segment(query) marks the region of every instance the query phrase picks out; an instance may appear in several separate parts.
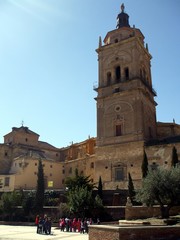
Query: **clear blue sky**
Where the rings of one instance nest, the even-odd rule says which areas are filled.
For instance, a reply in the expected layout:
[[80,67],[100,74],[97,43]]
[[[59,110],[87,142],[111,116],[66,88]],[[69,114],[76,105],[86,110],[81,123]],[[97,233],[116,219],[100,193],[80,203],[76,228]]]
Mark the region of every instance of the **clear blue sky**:
[[158,103],[157,110],[157,121],[172,122],[174,117],[176,122],[180,123],[179,99],[180,89],[180,0],[158,0],[154,1],[134,0],[10,0],[0,0],[0,80],[1,84],[0,99],[0,142],[3,143],[3,136],[11,131],[11,127],[21,127],[21,122],[40,135],[40,140],[45,141],[57,147],[64,147],[73,142],[80,142],[88,138],[88,135],[96,137],[96,103],[94,99],[96,94],[93,90],[93,85],[98,79],[98,70],[97,55],[95,50],[98,46],[99,36],[105,37],[106,33],[116,28],[116,18],[120,10],[120,5],[124,2],[126,11],[129,15],[130,26],[134,25],[142,31],[149,46],[149,50],[153,57],[152,62],[152,73],[153,85],[158,95],[155,99]]

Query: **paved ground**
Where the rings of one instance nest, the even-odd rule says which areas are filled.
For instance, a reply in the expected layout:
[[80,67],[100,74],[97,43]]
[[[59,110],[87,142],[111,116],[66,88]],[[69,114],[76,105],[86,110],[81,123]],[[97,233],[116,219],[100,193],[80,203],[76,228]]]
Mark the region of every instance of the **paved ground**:
[[42,240],[40,239],[47,240],[88,240],[88,234],[73,233],[67,232],[62,232],[58,229],[56,227],[52,227],[52,233],[51,235],[37,234],[36,231],[36,227],[34,226],[14,226],[4,225],[0,225],[0,240]]

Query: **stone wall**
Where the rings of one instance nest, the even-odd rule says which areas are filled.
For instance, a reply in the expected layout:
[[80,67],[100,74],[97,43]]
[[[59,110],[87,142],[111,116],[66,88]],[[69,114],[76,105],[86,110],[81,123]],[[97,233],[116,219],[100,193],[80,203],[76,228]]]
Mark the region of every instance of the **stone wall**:
[[91,225],[89,228],[89,240],[118,240],[131,240],[129,239],[138,240],[150,240],[154,239],[159,240],[180,240],[180,226],[143,226],[123,227],[112,226],[96,225]]
[[[158,206],[149,207],[137,206],[133,206],[131,207],[126,207],[125,210],[125,218],[126,220],[139,219],[155,217],[157,217],[161,216],[160,207]],[[170,209],[170,216],[177,215],[180,213],[180,206],[177,206]]]

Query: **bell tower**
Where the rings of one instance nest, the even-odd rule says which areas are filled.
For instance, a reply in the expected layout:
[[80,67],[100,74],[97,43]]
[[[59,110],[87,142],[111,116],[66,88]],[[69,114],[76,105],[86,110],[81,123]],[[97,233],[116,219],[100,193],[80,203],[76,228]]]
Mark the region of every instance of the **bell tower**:
[[99,46],[97,50],[98,55],[99,73],[97,90],[97,146],[104,146],[108,145],[139,141],[148,141],[156,138],[156,103],[154,100],[156,93],[153,89],[151,75],[151,56],[148,50],[148,47],[144,45],[144,37],[140,30],[129,25],[129,17],[125,10],[124,3],[121,6],[121,11],[117,17],[117,25],[115,30],[108,32],[104,39],[104,43],[103,45],[100,37],[99,42]]

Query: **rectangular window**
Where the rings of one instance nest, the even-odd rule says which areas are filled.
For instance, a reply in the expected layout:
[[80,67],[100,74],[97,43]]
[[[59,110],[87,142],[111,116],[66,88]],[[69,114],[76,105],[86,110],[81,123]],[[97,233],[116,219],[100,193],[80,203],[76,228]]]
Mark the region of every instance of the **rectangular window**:
[[119,181],[124,180],[124,172],[123,167],[118,167],[120,168],[116,168],[115,171],[115,181]]
[[120,124],[119,124],[117,125],[116,126],[116,136],[121,136],[122,134],[122,129]]
[[121,70],[120,66],[117,66],[115,70],[116,82],[117,83],[119,83],[121,79]]
[[8,187],[9,186],[10,178],[9,177],[5,177],[5,182],[4,186]]

